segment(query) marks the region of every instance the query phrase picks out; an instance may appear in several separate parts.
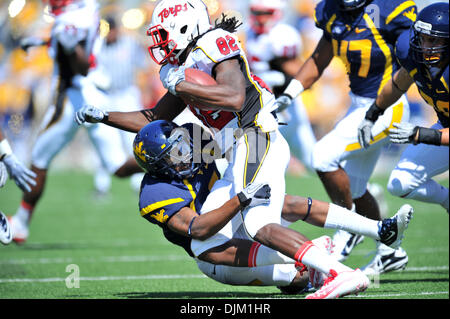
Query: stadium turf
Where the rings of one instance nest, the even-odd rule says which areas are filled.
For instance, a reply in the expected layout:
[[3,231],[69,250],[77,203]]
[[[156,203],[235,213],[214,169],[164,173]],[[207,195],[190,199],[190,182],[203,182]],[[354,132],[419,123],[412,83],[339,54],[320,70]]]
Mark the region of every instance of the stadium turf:
[[[223,285],[203,276],[192,259],[181,249],[170,244],[162,238],[160,229],[140,217],[137,204],[138,196],[131,190],[128,180],[113,179],[111,196],[97,200],[93,195],[92,176],[86,173],[72,172],[54,172],[49,175],[45,193],[34,214],[28,241],[22,245],[0,246],[0,298],[123,298],[127,299],[146,298],[190,298],[248,299],[263,298],[302,298],[306,295],[288,296],[282,295],[276,287],[242,287]],[[449,299],[449,216],[442,208],[435,205],[409,201],[415,209],[415,215],[406,234],[403,246],[409,255],[409,264],[404,271],[384,274],[374,281],[365,293],[345,298],[368,299]],[[327,200],[327,196],[317,177],[287,177],[288,193]],[[20,200],[21,193],[13,182],[9,181],[0,192],[0,209],[9,215],[14,213]],[[352,267],[361,267],[370,261],[375,245],[373,240],[366,239],[355,250],[345,263]],[[312,239],[326,233],[332,236],[334,232],[299,223],[292,226]],[[391,214],[406,201],[386,194]],[[382,185],[386,185],[386,177],[373,179]],[[73,277],[79,272],[79,289]],[[448,187],[448,177],[441,182]]]

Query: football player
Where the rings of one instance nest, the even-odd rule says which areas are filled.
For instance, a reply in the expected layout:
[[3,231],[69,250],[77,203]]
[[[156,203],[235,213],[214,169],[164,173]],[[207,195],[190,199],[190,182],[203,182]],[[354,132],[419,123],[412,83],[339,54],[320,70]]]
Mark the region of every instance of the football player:
[[[245,46],[249,62],[250,70],[264,81],[272,90],[276,98],[281,94],[297,71],[299,66],[297,59],[302,50],[302,40],[297,30],[288,24],[280,22],[283,16],[284,3],[280,0],[252,0],[250,4],[249,25],[245,33],[246,37]],[[303,103],[297,98],[289,108],[277,114],[279,122],[287,124],[279,127],[280,131],[287,140],[292,154],[302,162],[309,171],[313,171],[311,163],[312,152],[316,139]]]
[[410,123],[394,124],[394,128],[390,129],[390,140],[395,143],[408,143],[412,144],[406,148],[391,175],[387,187],[391,194],[404,198],[438,204],[449,212],[449,189],[434,181],[433,177],[448,170],[449,166],[448,154],[449,138],[449,52],[449,3],[439,2],[430,5],[421,10],[411,30],[405,32],[399,37],[396,47],[396,54],[401,67],[387,83],[367,112],[358,129],[360,144],[368,148],[373,138],[372,127],[378,123],[378,118],[389,109],[393,102],[406,91],[415,82],[419,92],[428,105],[433,107],[437,115],[438,121],[429,128],[416,126]]
[[[244,285],[249,284],[288,286],[300,288],[304,286],[301,276],[294,267],[294,259],[284,257],[279,253],[249,239],[242,224],[229,240],[223,244],[221,234],[215,234],[223,227],[228,227],[227,223],[237,214],[248,206],[265,205],[269,202],[270,190],[267,185],[252,183],[221,206],[210,204],[218,198],[210,192],[219,177],[213,154],[217,149],[210,136],[199,126],[190,123],[179,126],[172,122],[157,120],[148,124],[137,133],[134,144],[134,153],[137,161],[147,173],[142,182],[139,203],[141,216],[162,228],[164,237],[171,242],[184,248],[191,257],[195,257],[200,269],[210,277],[223,283]],[[286,195],[282,215],[285,220],[291,222],[302,220],[321,227],[346,229],[375,238],[380,239],[387,244],[395,246],[399,245],[412,214],[412,206],[406,205],[401,208],[394,218],[381,222],[370,220],[336,205],[297,196]],[[193,252],[198,241],[209,240],[217,244],[197,256]],[[332,243],[327,235],[311,241],[316,245],[328,250],[332,249]],[[315,270],[310,268],[311,279],[316,289],[320,284],[322,276],[314,277]],[[310,241],[304,236],[305,243]],[[350,218],[342,218],[347,214]],[[391,237],[391,230],[395,235]]]
[[[95,103],[99,105],[104,105],[104,96],[94,85],[88,75],[95,63],[95,53],[94,46],[98,40],[98,29],[99,25],[98,6],[96,0],[49,0],[50,13],[56,17],[52,28],[49,49],[54,61],[54,104],[49,107],[41,125],[41,131],[32,150],[31,170],[36,176],[36,184],[32,187],[30,192],[25,193],[16,214],[10,218],[10,223],[14,240],[18,243],[25,241],[29,234],[29,225],[31,216],[44,190],[47,173],[52,160],[73,138],[80,127],[73,121],[74,113],[86,103]],[[102,161],[109,171],[119,177],[125,177],[136,171],[141,171],[131,156],[128,162],[126,156],[120,149],[120,137],[116,130],[97,125],[91,125],[86,128],[90,138],[98,152]],[[43,44],[47,41],[37,41],[38,44]]]
[[[205,202],[203,208],[209,210],[221,205],[243,190],[250,183],[268,184],[272,190],[270,204],[246,208],[240,216],[236,216],[218,232],[219,236],[195,243],[191,248],[196,256],[211,248],[227,242],[241,225],[251,238],[276,250],[282,254],[331,276],[329,288],[337,294],[353,293],[367,286],[367,277],[358,270],[353,270],[324,254],[313,244],[304,243],[303,236],[291,229],[281,226],[281,213],[285,192],[285,173],[290,157],[289,146],[278,130],[278,122],[272,113],[276,108],[275,98],[263,81],[251,74],[246,57],[235,34],[238,24],[237,19],[224,17],[212,27],[206,5],[200,0],[162,0],[155,7],[150,28],[147,33],[151,39],[149,50],[152,60],[161,65],[160,78],[167,92],[152,110],[132,112],[102,112],[88,106],[77,113],[78,122],[91,121],[101,121],[116,127],[136,132],[146,124],[155,119],[166,119],[171,120],[185,109],[187,100],[192,111],[205,125],[213,130],[222,151],[231,153],[230,162],[222,178],[214,184],[209,201]],[[218,85],[205,86],[185,81],[185,68],[196,68],[213,77]],[[340,284],[344,281],[349,284],[344,286]],[[339,292],[340,288],[349,290]]]
[[[391,1],[375,0],[323,0],[317,4],[314,17],[317,27],[323,30],[323,35],[311,57],[303,65],[277,101],[280,107],[285,107],[304,90],[310,88],[319,78],[334,56],[338,57],[345,65],[349,76],[351,104],[344,118],[335,125],[334,129],[316,143],[313,153],[313,164],[332,202],[350,209],[354,206],[357,211],[372,219],[381,220],[380,213],[376,200],[367,189],[368,182],[383,147],[389,143],[388,130],[395,123],[406,122],[409,118],[409,106],[406,97],[402,95],[395,101],[394,106],[384,113],[372,130],[374,138],[371,148],[365,149],[358,143],[357,126],[376,97],[398,68],[393,49],[398,36],[404,31],[409,29],[416,17],[416,6],[414,1],[395,0]],[[400,247],[395,251],[391,248],[377,242],[377,253],[382,261],[381,272],[405,268],[408,259],[406,252]],[[354,234],[338,231],[333,238],[335,245],[335,255],[338,260],[345,260],[355,245],[362,241],[362,237]],[[369,264],[363,270],[368,271]]]

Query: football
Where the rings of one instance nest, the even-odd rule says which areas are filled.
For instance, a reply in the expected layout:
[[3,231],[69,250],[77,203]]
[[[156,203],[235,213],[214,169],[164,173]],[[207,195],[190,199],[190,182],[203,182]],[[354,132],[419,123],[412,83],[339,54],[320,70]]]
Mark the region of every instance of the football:
[[[209,86],[218,84],[217,83],[213,77],[212,77],[208,74],[207,73],[197,69],[191,68],[187,68],[185,71],[185,81],[196,84],[201,85]],[[181,96],[181,97],[186,104],[202,109],[208,109],[207,105],[202,105],[196,102],[195,100],[188,96]]]
[[215,85],[217,84],[215,80],[208,74],[207,73],[197,69],[191,68],[187,68],[185,71],[185,81],[201,85]]

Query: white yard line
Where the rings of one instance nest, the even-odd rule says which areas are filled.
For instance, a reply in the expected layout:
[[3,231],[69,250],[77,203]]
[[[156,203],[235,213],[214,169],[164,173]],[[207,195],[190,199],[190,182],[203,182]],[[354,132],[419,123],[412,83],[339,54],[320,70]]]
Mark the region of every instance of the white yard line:
[[[82,281],[103,281],[126,280],[147,280],[170,279],[176,279],[209,278],[202,274],[193,274],[191,275],[153,275],[131,276],[111,276],[89,277],[80,277],[79,280]],[[65,282],[66,278],[57,277],[53,278],[20,278],[0,279],[0,283],[29,283],[42,282],[40,283],[49,282]]]
[[351,296],[351,298],[377,298],[396,297],[400,297],[419,296],[440,295],[448,295],[450,291],[442,291],[440,292],[428,292],[408,293],[403,293],[383,294],[365,294],[365,293],[355,296]]

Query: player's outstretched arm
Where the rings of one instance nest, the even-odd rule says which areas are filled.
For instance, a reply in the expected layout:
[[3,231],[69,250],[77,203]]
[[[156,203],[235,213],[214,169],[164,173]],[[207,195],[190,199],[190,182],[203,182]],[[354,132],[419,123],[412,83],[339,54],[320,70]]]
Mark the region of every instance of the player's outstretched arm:
[[199,215],[194,211],[188,207],[184,207],[169,220],[167,224],[170,229],[185,236],[189,236],[195,239],[204,240],[215,234],[221,229],[241,210],[248,207],[266,204],[270,201],[270,187],[266,184],[250,184],[241,192],[232,198],[220,207],[214,210]]
[[291,104],[292,100],[296,98],[306,89],[310,88],[321,76],[323,72],[330,63],[333,57],[333,51],[332,44],[329,40],[322,36],[314,52],[305,62],[301,67],[294,79],[292,79],[281,96],[277,100],[278,110],[281,111]]
[[412,84],[414,80],[411,77],[406,69],[402,67],[394,75],[385,85],[373,104],[368,110],[363,121],[361,123],[358,128],[358,141],[362,147],[367,148],[370,146],[370,141],[374,140],[371,130],[378,117],[383,114],[386,109],[397,101],[408,89]]
[[129,112],[106,112],[94,106],[87,105],[81,108],[75,115],[75,121],[80,125],[86,122],[89,123],[102,123],[116,128],[134,133],[136,133],[143,127],[152,121],[161,119],[168,120],[172,120],[183,111],[186,106],[181,99],[167,92],[159,101],[153,109],[148,109]]

